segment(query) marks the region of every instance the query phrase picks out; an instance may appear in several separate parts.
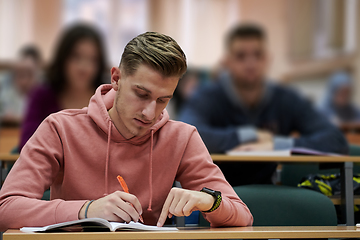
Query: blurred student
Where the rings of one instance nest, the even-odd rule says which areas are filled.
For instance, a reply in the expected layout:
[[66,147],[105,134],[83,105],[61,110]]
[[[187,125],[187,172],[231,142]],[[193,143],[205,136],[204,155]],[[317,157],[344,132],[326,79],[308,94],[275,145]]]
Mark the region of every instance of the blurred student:
[[40,51],[34,45],[29,45],[22,48],[10,74],[4,76],[0,84],[0,121],[4,124],[19,125],[23,118],[26,103],[28,95],[39,82],[41,78],[41,67],[42,63]]
[[59,42],[51,63],[45,75],[45,83],[34,90],[30,96],[25,118],[22,127],[20,146],[20,150],[35,131],[41,122],[50,114],[65,109],[77,109],[85,107],[94,93],[96,88],[102,83],[104,70],[106,65],[102,39],[99,33],[93,28],[87,25],[82,24],[78,24],[67,29],[63,34]]
[[[294,147],[301,147],[314,149],[327,152],[342,153],[348,153],[347,143],[342,134],[312,107],[310,103],[294,91],[267,81],[266,72],[269,62],[265,32],[261,27],[253,24],[238,25],[228,33],[226,40],[226,49],[224,65],[227,71],[221,74],[219,81],[205,88],[200,89],[188,103],[180,116],[180,120],[195,125],[210,152],[215,153],[223,153],[230,150],[241,151],[265,151],[290,149]],[[259,164],[251,163],[223,163],[219,165],[230,184],[237,185],[259,183],[271,183],[271,178],[276,168],[276,164],[270,163]],[[289,137],[293,131],[300,133],[300,137]]]
[[336,125],[340,125],[346,123],[356,122],[360,122],[360,111],[352,102],[352,80],[349,74],[345,72],[336,72],[330,77],[329,82],[325,96],[321,104],[320,109],[325,115],[329,119]]

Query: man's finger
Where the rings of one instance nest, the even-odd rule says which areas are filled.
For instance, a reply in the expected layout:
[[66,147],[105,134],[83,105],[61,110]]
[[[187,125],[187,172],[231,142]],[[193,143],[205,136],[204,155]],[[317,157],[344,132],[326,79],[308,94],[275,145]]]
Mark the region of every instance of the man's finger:
[[132,203],[135,208],[137,212],[141,215],[142,213],[142,208],[141,204],[136,196],[135,196],[131,194],[119,191],[118,193],[120,198],[127,202]]
[[118,203],[117,201],[117,207],[127,213],[135,223],[136,222],[139,220],[140,215],[134,207],[130,203],[122,201],[121,199]]
[[166,220],[166,217],[169,213],[169,208],[173,199],[173,193],[170,191],[169,195],[168,195],[166,200],[163,206],[162,211],[158,220],[157,226],[162,227]]
[[183,197],[179,199],[178,200],[177,202],[175,198],[173,202],[172,201],[172,205],[175,205],[176,203],[176,206],[174,206],[174,209],[172,213],[171,208],[170,206],[170,212],[171,213],[176,216],[184,216],[184,212],[183,209],[186,204],[189,200],[190,199],[186,198]]
[[195,200],[191,200],[187,202],[183,208],[183,209],[184,216],[188,216],[196,209],[194,209],[196,205],[196,201]]
[[121,209],[116,207],[114,207],[113,212],[114,215],[118,217],[124,221],[128,223],[131,221],[131,218],[128,213],[127,213]]
[[[122,194],[115,194],[109,195],[109,201],[113,206],[113,208],[111,210],[115,215],[114,209],[119,209],[126,213],[128,216],[123,220],[128,221],[128,219],[133,220],[136,222],[139,218],[139,214],[132,204],[126,201],[124,201],[120,195]],[[123,213],[121,213],[122,218],[123,217]],[[115,214],[117,215],[120,217],[119,214]],[[127,195],[126,193],[125,195],[121,195],[123,196]],[[136,198],[135,196],[132,197]]]
[[[172,214],[173,215],[178,216],[175,211],[176,206],[177,206],[180,201],[182,196],[181,195],[178,191],[176,191],[173,196],[173,198],[168,210],[168,212]],[[181,213],[179,216],[182,216]]]

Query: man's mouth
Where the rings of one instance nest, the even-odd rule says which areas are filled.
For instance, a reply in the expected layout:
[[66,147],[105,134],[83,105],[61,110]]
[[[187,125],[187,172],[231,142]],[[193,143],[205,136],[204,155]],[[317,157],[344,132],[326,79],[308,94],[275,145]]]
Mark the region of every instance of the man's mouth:
[[146,121],[135,118],[134,119],[135,123],[140,126],[146,126],[146,127],[150,125],[151,125],[152,122],[150,121]]

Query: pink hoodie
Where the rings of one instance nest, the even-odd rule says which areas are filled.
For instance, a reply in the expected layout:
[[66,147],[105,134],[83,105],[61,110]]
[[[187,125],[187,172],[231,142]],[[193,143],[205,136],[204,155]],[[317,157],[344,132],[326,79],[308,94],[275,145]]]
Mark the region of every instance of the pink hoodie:
[[[122,190],[116,178],[117,174],[123,176],[128,185],[130,192],[138,197],[143,209],[143,217],[146,224],[156,225],[164,202],[175,180],[179,181],[183,188],[198,191],[205,187],[222,192],[223,200],[219,208],[211,213],[204,214],[205,218],[214,226],[244,226],[251,225],[253,220],[250,212],[246,205],[242,202],[227,182],[219,169],[213,162],[195,127],[179,122],[170,120],[165,109],[155,124],[144,136],[126,139],[118,132],[110,118],[107,110],[112,108],[115,92],[110,85],[102,85],[96,91],[95,95],[91,99],[88,107],[80,110],[65,110],[51,115],[45,119],[34,134],[23,148],[19,158],[7,178],[0,192],[0,231],[10,228],[19,228],[25,226],[41,226],[78,219],[79,210],[87,200],[96,199],[118,190]],[[51,187],[51,201],[40,200],[45,190]]]

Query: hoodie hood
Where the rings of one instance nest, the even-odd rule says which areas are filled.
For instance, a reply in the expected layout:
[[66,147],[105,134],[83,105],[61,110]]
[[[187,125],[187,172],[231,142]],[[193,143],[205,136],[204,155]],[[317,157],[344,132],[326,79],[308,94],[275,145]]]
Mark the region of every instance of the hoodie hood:
[[165,108],[164,109],[153,126],[142,136],[138,137],[138,136],[128,139],[124,138],[114,125],[107,111],[112,108],[116,94],[116,91],[113,89],[111,84],[106,84],[98,87],[95,93],[90,100],[88,108],[88,114],[90,117],[96,124],[107,136],[107,146],[105,166],[105,185],[104,187],[105,191],[104,195],[108,195],[108,169],[109,163],[111,159],[111,142],[127,142],[136,145],[140,145],[144,143],[150,139],[149,160],[149,186],[150,194],[149,198],[148,211],[152,211],[151,207],[152,201],[152,187],[153,145],[154,145],[153,140],[154,133],[160,129],[164,125],[168,122],[169,116]]

